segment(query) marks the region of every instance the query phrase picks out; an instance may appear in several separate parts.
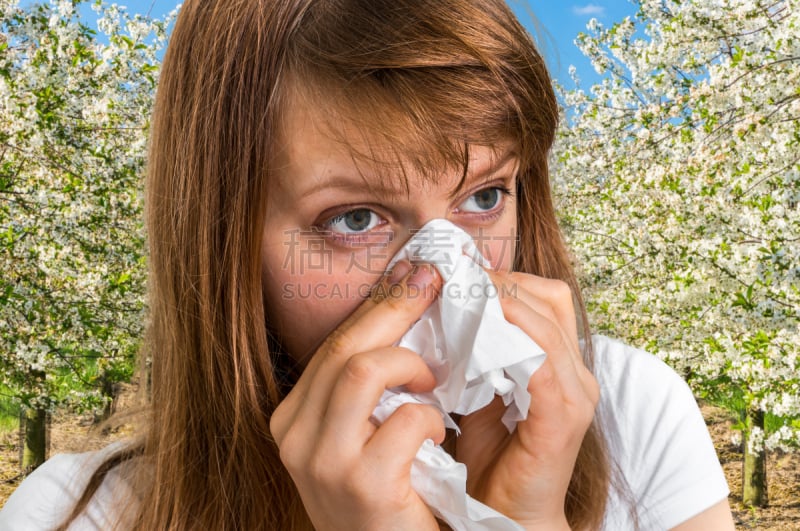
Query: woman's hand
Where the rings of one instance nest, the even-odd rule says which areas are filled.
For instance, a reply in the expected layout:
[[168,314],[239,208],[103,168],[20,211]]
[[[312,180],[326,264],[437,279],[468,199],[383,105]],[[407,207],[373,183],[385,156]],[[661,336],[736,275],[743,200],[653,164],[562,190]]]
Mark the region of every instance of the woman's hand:
[[412,268],[407,262],[400,262],[390,278],[328,337],[314,355],[296,385],[271,416],[270,428],[280,450],[280,457],[295,482],[305,507],[316,529],[439,529],[434,516],[410,485],[411,463],[424,440],[429,438],[440,444],[444,437],[444,424],[440,412],[428,405],[403,405],[378,428],[369,419],[385,388],[404,385],[411,392],[427,392],[435,386],[434,376],[419,356],[407,349],[392,347],[435,299],[441,286],[441,279],[429,265]]
[[566,283],[521,273],[502,273],[487,271],[497,288],[506,319],[520,328],[542,347],[547,356],[545,362],[533,375],[528,385],[531,401],[527,419],[517,424],[517,428],[511,436],[500,421],[505,409],[499,398],[484,409],[462,418],[460,424],[462,432],[456,443],[456,459],[466,464],[468,471],[468,493],[529,529],[568,529],[564,508],[565,496],[582,440],[592,421],[599,396],[599,387],[594,377],[583,363],[577,339],[576,321],[571,291]]

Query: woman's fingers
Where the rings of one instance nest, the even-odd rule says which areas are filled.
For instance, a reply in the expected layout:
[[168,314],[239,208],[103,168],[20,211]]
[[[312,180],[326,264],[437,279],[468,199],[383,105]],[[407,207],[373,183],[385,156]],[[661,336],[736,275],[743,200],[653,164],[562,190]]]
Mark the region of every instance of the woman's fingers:
[[507,320],[520,328],[540,346],[549,356],[558,358],[558,363],[565,361],[572,363],[572,357],[576,355],[574,351],[578,343],[567,337],[567,333],[555,316],[555,312],[551,306],[538,298],[538,294],[530,293],[518,283],[515,290],[504,278],[493,277],[493,281],[502,283],[498,290],[502,309]]
[[392,347],[437,297],[442,282],[432,267],[400,265],[391,276],[384,277],[372,295],[332,332],[316,351],[294,388],[273,412],[270,427],[280,450],[280,458],[297,486],[309,515],[317,526],[346,529],[365,528],[383,529],[391,525],[413,529],[435,528],[435,517],[410,486],[411,462],[425,438],[443,439],[444,423],[440,413],[430,406],[419,404],[401,406],[378,428],[369,420],[385,388],[404,386],[411,391],[426,391],[435,387],[435,377],[419,355],[403,348]]
[[430,391],[436,384],[434,375],[419,355],[408,349],[397,347],[388,347],[354,355],[345,363],[332,391],[325,416],[326,424],[322,429],[322,437],[334,437],[345,441],[349,444],[363,445],[371,437],[375,430],[369,419],[385,389],[394,387],[403,386],[411,392],[421,392]]
[[[577,338],[577,323],[571,288],[562,281],[538,277],[521,273],[500,273],[489,271],[490,277],[497,287],[506,318],[521,328],[542,347],[557,367],[575,375],[594,405],[599,401],[599,387],[594,377],[584,364]],[[539,331],[535,331],[527,316],[530,309],[540,316],[556,326],[546,326]],[[570,356],[562,356],[562,352],[567,352]],[[571,367],[566,363],[571,360]],[[561,347],[560,342],[566,343]]]
[[581,361],[576,361],[572,343],[567,339],[559,326],[532,309],[519,299],[504,297],[501,303],[508,321],[518,326],[542,348],[547,355],[547,359],[553,366],[558,376],[560,385],[564,386],[566,392],[582,390],[583,385],[578,376],[578,372],[583,365]]
[[408,278],[414,271],[414,266],[406,260],[402,260],[397,262],[391,270],[384,273],[376,284],[372,288],[368,297],[357,307],[355,311],[346,318],[337,328],[342,327],[348,327],[351,323],[355,323],[364,315],[372,310],[375,306],[379,304],[392,292],[393,286]]
[[387,470],[394,470],[401,475],[410,471],[411,463],[425,440],[432,439],[434,443],[439,444],[445,439],[445,426],[441,412],[432,405],[408,403],[397,408],[375,432],[365,447],[365,458],[373,462],[385,464]]
[[349,317],[326,339],[320,350],[330,356],[370,350],[392,344],[401,338],[410,327],[436,298],[441,287],[441,280],[434,267],[427,265],[417,265],[395,284],[385,283],[389,287],[373,290],[373,295],[363,303],[368,308],[361,311],[357,310],[353,316]]
[[580,352],[577,340],[577,323],[572,292],[568,284],[559,280],[540,277],[516,272],[506,273],[487,270],[501,297],[510,295],[518,298],[540,314],[558,324],[573,344],[573,349],[576,354]]
[[[528,384],[531,400],[527,418],[519,423],[513,435],[495,434],[486,422],[497,416],[481,410],[462,420],[462,436],[459,440],[459,453],[470,459],[465,460],[473,477],[468,484],[479,499],[525,525],[565,526],[564,502],[581,443],[592,421],[599,394],[597,382],[585,366],[579,349],[576,321],[571,291],[565,283],[518,273],[500,273],[488,271],[497,288],[502,309],[507,320],[517,326],[539,345],[547,355],[545,361],[531,377]],[[505,443],[494,453],[483,450],[483,443],[490,436]]]
[[[498,288],[501,303],[506,319],[519,327],[536,342],[547,353],[548,359],[547,363],[552,365],[556,377],[555,382],[564,389],[558,394],[576,398],[581,395],[589,398],[593,407],[599,399],[599,387],[594,377],[584,364],[578,345],[576,321],[571,291],[565,282],[517,273],[506,274],[489,271],[489,275]],[[534,375],[530,383],[531,391],[533,386],[547,387],[546,383],[537,385],[537,379],[544,379],[546,369],[538,378]]]
[[372,296],[366,300],[328,336],[310,362],[303,375],[314,376],[319,367],[325,365],[332,365],[338,368],[352,355],[358,352],[363,352],[390,345],[399,340],[402,336],[436,298],[441,287],[441,279],[433,267],[425,265],[415,267],[393,284],[387,276],[375,289]]
[[432,266],[420,265],[414,267],[402,278],[392,285],[385,278],[373,297],[369,298],[326,339],[315,354],[292,390],[273,414],[271,425],[276,440],[280,441],[283,433],[301,412],[319,418],[325,414],[332,389],[348,359],[358,352],[366,352],[391,345],[402,337],[436,298],[441,287],[441,279]]

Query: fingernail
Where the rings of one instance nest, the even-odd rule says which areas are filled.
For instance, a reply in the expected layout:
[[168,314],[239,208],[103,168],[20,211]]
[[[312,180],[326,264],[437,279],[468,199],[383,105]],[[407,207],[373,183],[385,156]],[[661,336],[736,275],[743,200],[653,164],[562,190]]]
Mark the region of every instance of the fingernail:
[[415,266],[413,271],[407,283],[408,286],[413,286],[423,291],[434,279],[434,274],[431,266],[427,264]]
[[399,284],[402,279],[408,274],[412,267],[410,263],[406,260],[401,260],[395,264],[389,276],[389,285],[395,285]]

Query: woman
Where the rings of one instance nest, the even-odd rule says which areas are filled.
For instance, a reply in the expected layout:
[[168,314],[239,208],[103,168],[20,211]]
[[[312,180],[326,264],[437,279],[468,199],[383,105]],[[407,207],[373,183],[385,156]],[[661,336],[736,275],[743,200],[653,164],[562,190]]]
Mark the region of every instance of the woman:
[[[438,523],[408,483],[410,462],[423,440],[445,441],[441,415],[425,405],[402,407],[378,428],[369,418],[383,388],[404,385],[411,391],[431,390],[436,379],[415,353],[392,346],[437,296],[442,281],[431,267],[403,262],[384,275],[387,262],[415,230],[434,218],[446,218],[482,242],[494,284],[511,287],[501,299],[504,315],[547,351],[547,361],[531,378],[532,410],[511,436],[499,421],[503,409],[498,401],[460,421],[461,436],[445,445],[468,468],[470,494],[529,529],[732,529],[727,489],[702,420],[685,384],[657,360],[606,338],[591,339],[578,287],[558,228],[549,190],[547,158],[559,112],[544,63],[526,33],[501,0],[190,0],[183,4],[163,65],[153,122],[146,197],[150,252],[150,414],[141,440],[91,456],[62,458],[41,468],[19,488],[1,516],[9,521],[32,512],[31,490],[55,493],[46,510],[76,527],[247,529],[431,529]],[[66,486],[64,478],[77,469],[95,471]]]

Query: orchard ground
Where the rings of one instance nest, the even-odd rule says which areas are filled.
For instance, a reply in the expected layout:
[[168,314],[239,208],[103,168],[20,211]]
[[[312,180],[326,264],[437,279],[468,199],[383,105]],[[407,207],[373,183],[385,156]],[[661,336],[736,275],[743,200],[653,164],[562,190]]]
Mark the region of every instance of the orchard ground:
[[[732,493],[730,499],[738,529],[790,531],[800,529],[800,453],[788,454],[775,451],[768,455],[769,507],[762,509],[748,509],[741,507],[741,491],[742,447],[732,443],[731,423],[725,411],[705,405],[702,409],[724,468]],[[89,416],[64,415],[55,415],[51,425],[50,455],[67,452],[81,452],[100,448],[113,441],[124,438],[132,433],[131,425],[123,425],[104,434],[93,426],[93,418]],[[18,433],[12,432],[0,433],[0,507],[20,482],[19,468]],[[125,409],[128,396],[123,395],[120,406]]]

